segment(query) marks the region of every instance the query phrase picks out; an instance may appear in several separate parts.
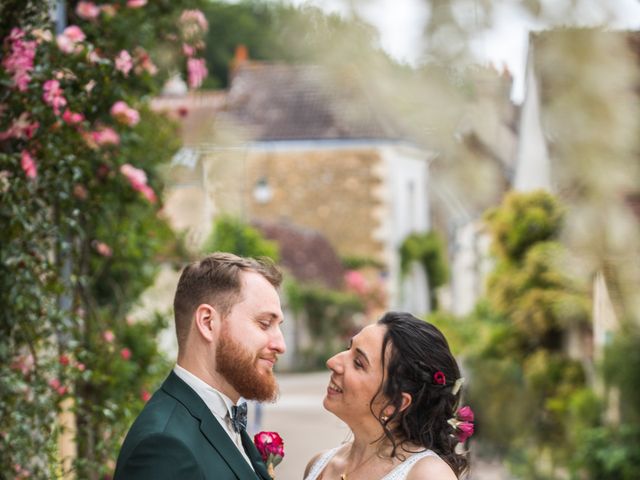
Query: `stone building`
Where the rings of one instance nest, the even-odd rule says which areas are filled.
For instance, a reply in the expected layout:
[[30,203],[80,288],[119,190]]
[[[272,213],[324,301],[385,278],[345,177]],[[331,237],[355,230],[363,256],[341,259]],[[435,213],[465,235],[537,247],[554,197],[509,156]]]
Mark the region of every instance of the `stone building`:
[[314,230],[324,235],[342,257],[367,257],[386,266],[381,273],[388,290],[391,308],[404,308],[420,313],[429,311],[425,273],[417,267],[408,278],[401,279],[398,247],[409,233],[429,230],[428,172],[431,153],[419,148],[403,136],[390,120],[379,114],[374,101],[367,97],[366,85],[354,78],[337,78],[321,67],[284,65],[246,61],[236,66],[227,93],[166,95],[154,101],[154,108],[175,114],[180,111],[185,145],[174,160],[170,174],[166,209],[175,226],[189,230],[193,243],[201,242],[208,233],[215,215],[231,214],[250,222],[256,221],[280,222]]

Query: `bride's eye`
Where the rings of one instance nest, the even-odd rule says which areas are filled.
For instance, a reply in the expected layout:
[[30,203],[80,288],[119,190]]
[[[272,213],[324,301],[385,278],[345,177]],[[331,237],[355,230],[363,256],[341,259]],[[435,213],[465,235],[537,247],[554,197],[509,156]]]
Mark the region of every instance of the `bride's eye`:
[[357,360],[354,360],[354,364],[355,368],[360,369],[364,368],[362,363],[359,359],[355,359]]

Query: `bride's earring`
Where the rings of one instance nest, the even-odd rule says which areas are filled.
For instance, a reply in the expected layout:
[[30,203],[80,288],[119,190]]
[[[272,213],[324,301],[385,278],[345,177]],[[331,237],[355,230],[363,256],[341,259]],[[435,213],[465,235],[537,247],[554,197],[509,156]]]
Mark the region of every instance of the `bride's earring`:
[[381,421],[386,423],[388,421],[389,417],[387,415],[383,415],[380,417]]

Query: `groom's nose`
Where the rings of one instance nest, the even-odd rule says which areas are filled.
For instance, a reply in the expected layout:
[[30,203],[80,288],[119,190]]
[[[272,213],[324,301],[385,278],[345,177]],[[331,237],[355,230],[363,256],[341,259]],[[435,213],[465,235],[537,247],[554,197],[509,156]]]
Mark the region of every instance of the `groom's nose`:
[[283,354],[286,350],[286,346],[283,334],[279,326],[276,327],[269,340],[269,348],[273,351],[277,352],[279,354]]

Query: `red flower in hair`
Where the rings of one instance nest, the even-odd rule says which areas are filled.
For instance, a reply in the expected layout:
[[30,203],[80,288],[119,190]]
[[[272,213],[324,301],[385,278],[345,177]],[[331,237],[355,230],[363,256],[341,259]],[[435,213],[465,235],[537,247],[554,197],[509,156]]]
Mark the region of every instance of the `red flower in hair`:
[[434,383],[438,385],[445,385],[446,383],[446,378],[443,372],[441,371],[436,371],[433,376]]

